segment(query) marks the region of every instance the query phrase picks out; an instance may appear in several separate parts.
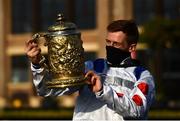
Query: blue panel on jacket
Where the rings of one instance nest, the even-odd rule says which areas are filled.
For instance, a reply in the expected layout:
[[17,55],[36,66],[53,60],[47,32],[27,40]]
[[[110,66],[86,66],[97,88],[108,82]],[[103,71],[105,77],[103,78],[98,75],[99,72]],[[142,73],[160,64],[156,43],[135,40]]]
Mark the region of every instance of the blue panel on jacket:
[[94,70],[98,73],[103,73],[107,68],[107,64],[105,59],[96,59],[94,62]]
[[138,81],[140,77],[142,72],[146,70],[144,67],[140,66],[139,66],[135,68],[134,73],[136,77],[136,78]]

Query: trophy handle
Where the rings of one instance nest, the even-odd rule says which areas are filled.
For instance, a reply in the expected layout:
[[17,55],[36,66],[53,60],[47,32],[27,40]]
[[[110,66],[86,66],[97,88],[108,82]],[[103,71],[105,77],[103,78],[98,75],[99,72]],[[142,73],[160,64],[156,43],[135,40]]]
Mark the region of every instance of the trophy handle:
[[[32,36],[32,40],[36,43],[38,43],[39,42],[39,38],[44,37],[45,37],[46,34],[44,33],[37,33]],[[48,66],[46,62],[46,58],[44,56],[40,55],[40,59],[41,57],[39,64],[44,67],[48,69]],[[47,46],[47,42],[45,38],[45,41],[44,46]]]

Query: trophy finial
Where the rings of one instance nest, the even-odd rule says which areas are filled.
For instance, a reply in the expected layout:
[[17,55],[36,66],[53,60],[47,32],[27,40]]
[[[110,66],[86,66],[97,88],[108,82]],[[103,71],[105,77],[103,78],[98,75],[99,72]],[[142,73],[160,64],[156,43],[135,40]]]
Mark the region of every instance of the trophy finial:
[[65,19],[63,13],[62,15],[61,13],[57,15],[57,20],[55,21],[60,22],[64,22]]

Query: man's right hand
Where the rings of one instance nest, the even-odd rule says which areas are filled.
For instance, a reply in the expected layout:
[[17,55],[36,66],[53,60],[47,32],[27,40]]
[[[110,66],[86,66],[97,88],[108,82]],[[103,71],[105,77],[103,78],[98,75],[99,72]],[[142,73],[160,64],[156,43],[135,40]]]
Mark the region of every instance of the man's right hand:
[[29,59],[32,63],[37,65],[38,64],[39,64],[41,57],[41,50],[37,43],[33,40],[30,40],[26,42],[25,51],[25,52]]

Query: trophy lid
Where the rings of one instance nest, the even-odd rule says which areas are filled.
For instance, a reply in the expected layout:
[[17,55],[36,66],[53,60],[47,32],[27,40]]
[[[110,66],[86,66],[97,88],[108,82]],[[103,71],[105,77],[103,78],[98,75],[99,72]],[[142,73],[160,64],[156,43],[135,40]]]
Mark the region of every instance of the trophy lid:
[[66,22],[64,17],[63,14],[58,14],[56,22],[56,24],[49,27],[48,30],[50,32],[58,33],[59,34],[64,34],[62,35],[67,34],[65,35],[72,34],[76,34],[81,33],[77,31],[77,27],[74,23],[68,22]]

